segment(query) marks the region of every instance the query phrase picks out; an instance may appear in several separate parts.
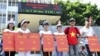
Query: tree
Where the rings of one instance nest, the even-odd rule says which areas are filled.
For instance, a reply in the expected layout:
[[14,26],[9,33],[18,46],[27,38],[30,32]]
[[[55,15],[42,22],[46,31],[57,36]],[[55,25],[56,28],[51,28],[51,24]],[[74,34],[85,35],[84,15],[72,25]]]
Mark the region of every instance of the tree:
[[[57,4],[60,4],[61,5],[62,11],[61,20],[64,26],[65,25],[67,24],[68,26],[69,20],[69,19],[73,17],[74,18],[75,18],[77,23],[75,24],[78,25],[84,25],[85,18],[90,18],[88,17],[92,16],[93,20],[98,20],[96,19],[100,18],[100,10],[96,8],[98,7],[96,5],[92,5],[89,3],[83,4],[78,1],[76,2],[70,2],[69,0],[65,2],[61,1]],[[99,25],[100,25],[100,24],[96,24]]]

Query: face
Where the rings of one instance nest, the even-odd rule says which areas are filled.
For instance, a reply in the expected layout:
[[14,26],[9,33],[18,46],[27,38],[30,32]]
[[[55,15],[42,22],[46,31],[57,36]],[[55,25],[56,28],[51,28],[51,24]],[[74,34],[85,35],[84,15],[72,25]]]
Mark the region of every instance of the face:
[[92,25],[92,21],[90,21],[89,23],[90,27]]
[[27,27],[28,25],[28,23],[26,22],[25,23],[24,22],[22,26],[24,27]]
[[70,24],[72,26],[76,25],[75,24],[75,21],[71,21]]
[[86,21],[85,24],[85,26],[90,26],[89,22]]
[[45,30],[46,28],[46,31],[49,27],[49,25],[44,25],[45,26],[43,26]]
[[60,31],[62,30],[62,27],[57,27],[57,30]]
[[15,24],[11,23],[10,22],[9,27],[13,28],[15,26],[13,25]]

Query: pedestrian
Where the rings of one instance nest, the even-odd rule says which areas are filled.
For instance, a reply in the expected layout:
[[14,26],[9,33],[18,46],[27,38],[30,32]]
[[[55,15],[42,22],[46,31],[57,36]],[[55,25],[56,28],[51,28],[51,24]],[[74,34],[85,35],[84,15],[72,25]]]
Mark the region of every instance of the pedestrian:
[[[3,32],[8,32],[15,33],[15,27],[13,19],[11,19],[8,23],[6,30],[5,28]],[[10,51],[10,56],[15,56],[15,53],[17,52],[13,51]],[[5,51],[5,56],[9,56],[9,51]]]
[[92,54],[89,49],[87,37],[88,39],[88,36],[95,36],[95,34],[92,27],[91,26],[91,22],[87,19],[85,22],[85,24],[83,28],[82,27],[80,31],[82,38],[83,42],[85,45],[86,49],[88,53],[88,56],[92,56]]
[[[70,23],[70,26],[65,28],[64,33],[67,35],[68,43],[69,44],[69,56],[74,56],[75,55],[75,56],[78,56],[77,44],[78,45],[78,37],[80,36],[80,32],[79,32],[79,29],[77,27],[75,27],[75,24],[76,22],[75,22],[75,19],[73,18],[71,18],[69,23]],[[70,51],[73,49],[73,52]],[[74,53],[73,52],[74,52]]]
[[[43,49],[43,41],[42,40],[43,34],[52,34],[52,33],[49,29],[49,23],[46,21],[44,21],[43,24],[43,30],[40,30],[39,33],[41,37],[41,44],[42,48],[43,56],[48,56],[48,52],[44,52]],[[50,52],[50,56],[52,56],[52,52]]]
[[[56,38],[56,35],[65,35],[65,34],[62,30],[62,25],[60,24],[58,24],[56,28],[58,30],[55,32],[54,33],[55,38]],[[57,49],[57,44],[55,39],[55,48],[56,54],[58,56],[63,56],[63,52],[59,52]]]
[[[25,33],[30,33],[30,30],[28,28],[28,23],[29,25],[30,21],[28,21],[24,19],[24,20],[21,21],[18,25],[18,27],[17,32],[22,34]],[[30,56],[30,51],[27,51],[23,52],[19,51],[18,54],[18,56]]]

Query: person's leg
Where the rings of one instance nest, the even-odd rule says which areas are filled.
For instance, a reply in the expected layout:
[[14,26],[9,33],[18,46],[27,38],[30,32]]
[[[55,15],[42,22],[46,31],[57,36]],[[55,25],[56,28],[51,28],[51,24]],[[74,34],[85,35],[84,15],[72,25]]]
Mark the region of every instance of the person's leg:
[[48,52],[44,52],[43,49],[43,44],[42,46],[42,50],[43,56],[48,56]]
[[18,56],[24,56],[25,52],[18,52]]
[[98,56],[100,56],[100,52],[97,52]]
[[9,56],[9,52],[6,51],[5,54],[5,56]]
[[48,56],[48,52],[43,52],[43,56]]
[[63,52],[58,52],[58,56],[63,56]]
[[86,45],[86,49],[88,53],[88,56],[92,56],[92,54],[89,49],[89,47],[86,43],[85,47]]
[[74,56],[75,55],[79,56],[78,55],[78,52],[77,45],[73,45]]
[[63,52],[59,52],[56,47],[56,52],[57,56],[63,56]]
[[69,45],[69,56],[72,56],[73,55],[72,51],[73,45]]
[[56,55],[58,56],[59,55],[58,52],[57,47],[56,49]]
[[63,56],[69,56],[69,52],[67,51],[65,52],[63,52]]
[[25,56],[30,56],[30,51],[26,51],[28,52],[25,52]]
[[52,56],[57,56],[57,51],[56,53],[57,49],[56,44],[54,47],[54,51],[52,52]]
[[15,56],[15,51],[12,51],[10,55],[11,56]]
[[5,53],[3,53],[2,56],[5,56]]
[[50,52],[50,56],[52,56],[52,52]]

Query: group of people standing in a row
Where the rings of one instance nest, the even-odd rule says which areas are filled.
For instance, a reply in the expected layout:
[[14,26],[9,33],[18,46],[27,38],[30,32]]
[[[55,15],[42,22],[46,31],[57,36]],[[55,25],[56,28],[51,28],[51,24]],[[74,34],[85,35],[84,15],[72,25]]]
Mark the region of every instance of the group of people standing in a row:
[[[83,43],[84,43],[88,53],[88,56],[92,56],[92,54],[89,49],[88,42],[87,40],[88,36],[94,36],[94,32],[91,26],[91,22],[88,20],[85,21],[85,26],[80,30],[76,27],[75,26],[75,22],[76,24],[75,18],[74,20],[73,18],[69,20],[69,22],[70,26],[65,28],[63,32],[63,29],[61,24],[57,24],[56,29],[58,30],[55,32],[53,34],[51,30],[49,30],[49,23],[46,21],[43,22],[43,27],[44,29],[39,31],[39,32],[41,39],[41,47],[43,47],[43,43],[42,38],[43,34],[47,34],[60,35],[66,35],[67,37],[68,42],[69,46],[69,53],[68,51],[69,55],[70,56],[74,56],[74,55],[78,56],[78,54],[77,49],[78,51],[77,47],[79,42],[78,39],[78,37],[81,37],[83,39]],[[9,21],[6,29],[4,29],[4,32],[13,32],[24,33],[28,33],[32,32],[28,29],[28,25],[30,22],[31,21],[23,20],[20,22],[19,21],[18,28],[19,29],[15,30],[15,26],[13,21]],[[31,51],[26,51],[28,52],[18,52],[18,56],[30,56]],[[57,55],[58,56],[63,56],[63,52],[59,52],[56,47],[56,43],[55,46],[55,51]],[[48,52],[44,52],[43,49],[44,48],[41,49],[42,51],[43,56],[48,56]],[[13,51],[12,51],[10,55],[11,56],[15,56],[15,53],[17,52]],[[5,56],[8,56],[9,54],[9,52],[5,52]],[[74,53],[71,52],[71,49],[73,49]],[[52,56],[53,52],[50,53],[51,55]]]

